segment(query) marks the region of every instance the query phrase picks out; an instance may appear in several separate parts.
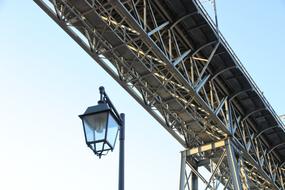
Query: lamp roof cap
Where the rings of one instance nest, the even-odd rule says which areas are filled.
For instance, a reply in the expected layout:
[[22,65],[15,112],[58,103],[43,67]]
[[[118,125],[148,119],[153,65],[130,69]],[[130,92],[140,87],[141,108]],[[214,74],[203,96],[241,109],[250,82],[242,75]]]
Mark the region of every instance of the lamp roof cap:
[[88,107],[84,113],[84,114],[78,116],[81,117],[85,115],[89,115],[92,114],[106,111],[110,111],[110,109],[108,105],[109,104],[104,103],[100,103],[97,105]]

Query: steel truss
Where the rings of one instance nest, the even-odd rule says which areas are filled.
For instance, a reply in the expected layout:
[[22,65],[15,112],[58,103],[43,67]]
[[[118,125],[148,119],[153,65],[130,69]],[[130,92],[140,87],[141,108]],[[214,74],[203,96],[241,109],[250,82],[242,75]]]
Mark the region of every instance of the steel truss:
[[[284,189],[285,169],[281,159],[275,154],[274,147],[269,148],[262,134],[256,132],[250,119],[251,115],[264,109],[257,110],[247,113],[242,112],[236,99],[239,94],[250,91],[260,92],[253,83],[251,88],[231,94],[223,86],[218,76],[227,70],[237,69],[248,75],[240,64],[222,69],[214,74],[209,70],[209,66],[217,55],[225,53],[225,50],[231,51],[222,36],[217,33],[216,40],[207,43],[199,47],[195,47],[185,37],[178,23],[197,14],[203,15],[208,20],[207,16],[197,1],[192,0],[198,10],[173,21],[158,1],[144,0],[83,0],[79,1],[73,0],[33,0],[64,30],[134,98],[175,138],[186,148],[181,154],[181,170],[180,189],[197,189],[197,184],[198,177],[206,185],[206,189]],[[202,166],[212,173],[210,179],[206,180],[198,169]],[[285,132],[281,125],[273,126]],[[200,52],[205,49],[209,50],[207,54]],[[198,26],[190,30],[194,30],[204,26]],[[270,105],[268,112],[272,112]]]

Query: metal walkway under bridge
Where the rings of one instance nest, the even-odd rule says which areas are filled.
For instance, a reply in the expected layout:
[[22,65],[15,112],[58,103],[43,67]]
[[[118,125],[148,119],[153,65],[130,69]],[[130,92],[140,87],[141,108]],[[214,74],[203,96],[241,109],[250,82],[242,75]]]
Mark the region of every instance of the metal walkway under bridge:
[[[198,0],[33,0],[59,25],[139,103],[176,139],[185,147],[181,154],[180,190],[187,189],[198,189],[198,179],[207,185],[206,189],[285,189],[285,133],[283,124],[236,56],[207,14]],[[198,167],[205,167],[210,173],[211,177],[206,179],[200,171]]]

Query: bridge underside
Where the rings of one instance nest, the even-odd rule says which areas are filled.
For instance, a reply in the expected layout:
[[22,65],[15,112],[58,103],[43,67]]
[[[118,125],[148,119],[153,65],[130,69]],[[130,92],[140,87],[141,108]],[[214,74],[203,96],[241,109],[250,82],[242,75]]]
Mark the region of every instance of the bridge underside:
[[[195,180],[200,179],[210,189],[284,189],[285,171],[285,143],[284,127],[276,114],[244,68],[223,37],[218,31],[198,0],[164,0],[158,1],[144,0],[33,0],[58,24],[99,64],[134,98],[175,138],[186,148],[182,154],[180,190],[197,188]],[[210,179],[205,179],[198,171],[203,165],[211,174]],[[190,173],[185,172],[189,166]]]

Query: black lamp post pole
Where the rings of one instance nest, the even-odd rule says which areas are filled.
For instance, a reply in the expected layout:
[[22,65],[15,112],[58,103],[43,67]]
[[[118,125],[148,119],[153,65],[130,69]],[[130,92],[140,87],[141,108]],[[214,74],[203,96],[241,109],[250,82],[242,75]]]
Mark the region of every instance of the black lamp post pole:
[[125,115],[126,114],[122,113],[120,115],[121,122],[122,122],[120,127],[119,142],[120,143],[119,148],[119,185],[118,189],[120,190],[124,190],[124,157],[125,149],[124,151],[125,137]]
[[124,151],[125,137],[125,115],[126,114],[122,113],[119,115],[117,111],[113,105],[111,101],[107,95],[103,86],[102,85],[99,89],[100,93],[100,102],[104,102],[105,101],[119,118],[120,119],[119,138],[119,175],[118,190],[124,190],[124,157],[125,149]]

